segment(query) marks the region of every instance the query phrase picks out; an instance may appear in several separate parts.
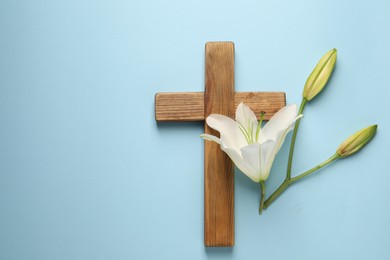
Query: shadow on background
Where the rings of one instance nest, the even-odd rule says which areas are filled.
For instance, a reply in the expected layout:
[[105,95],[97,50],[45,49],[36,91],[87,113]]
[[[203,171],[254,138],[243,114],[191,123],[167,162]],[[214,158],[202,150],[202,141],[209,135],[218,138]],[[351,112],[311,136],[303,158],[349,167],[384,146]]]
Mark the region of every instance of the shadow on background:
[[233,255],[233,247],[205,247],[205,251],[207,256],[210,258],[221,258],[225,259],[225,258]]
[[198,128],[202,128],[202,130],[204,126],[204,122],[203,121],[197,122],[184,122],[186,121],[180,122],[157,122],[156,120],[156,125],[159,132],[170,131],[180,129],[188,129],[192,130]]

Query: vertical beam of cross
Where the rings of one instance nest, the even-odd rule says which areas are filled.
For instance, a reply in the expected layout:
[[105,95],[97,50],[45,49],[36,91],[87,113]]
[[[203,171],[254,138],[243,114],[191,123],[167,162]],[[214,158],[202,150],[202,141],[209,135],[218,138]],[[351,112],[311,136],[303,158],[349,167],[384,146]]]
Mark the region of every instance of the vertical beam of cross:
[[[205,206],[204,221],[205,225],[204,234],[204,242],[206,246],[234,246],[234,179],[233,164],[227,155],[220,149],[219,145],[213,142],[205,142],[204,165],[204,188]],[[207,43],[205,53],[206,72],[204,101],[205,107],[205,117],[214,113],[233,117],[235,105],[234,104],[234,45],[230,42]],[[218,136],[218,133],[205,124],[205,133]]]
[[[234,91],[234,44],[230,42],[210,42],[206,44],[205,57],[206,66],[205,71],[205,92],[157,93],[155,97],[155,113],[156,121],[164,122],[169,121],[203,121],[210,113],[216,113],[234,117],[234,112],[239,103],[243,102],[251,107],[255,114],[259,115],[261,111],[265,111],[265,121],[286,104],[284,92],[246,92],[238,93]],[[231,161],[221,150],[218,144],[210,142],[205,142],[204,175],[204,244],[208,247],[230,247],[234,245],[234,186],[233,165]],[[214,135],[219,134],[205,124],[205,132]]]

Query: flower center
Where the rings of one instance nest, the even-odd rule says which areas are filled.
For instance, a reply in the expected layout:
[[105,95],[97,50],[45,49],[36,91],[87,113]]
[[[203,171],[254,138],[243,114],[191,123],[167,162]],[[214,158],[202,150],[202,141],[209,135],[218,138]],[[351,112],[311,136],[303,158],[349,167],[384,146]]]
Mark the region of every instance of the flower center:
[[262,111],[260,114],[260,119],[257,123],[257,126],[255,134],[254,131],[254,123],[251,123],[249,119],[248,122],[247,127],[245,127],[240,123],[238,121],[239,125],[239,128],[242,133],[244,136],[248,144],[252,144],[258,141],[261,129],[261,127],[265,112]]

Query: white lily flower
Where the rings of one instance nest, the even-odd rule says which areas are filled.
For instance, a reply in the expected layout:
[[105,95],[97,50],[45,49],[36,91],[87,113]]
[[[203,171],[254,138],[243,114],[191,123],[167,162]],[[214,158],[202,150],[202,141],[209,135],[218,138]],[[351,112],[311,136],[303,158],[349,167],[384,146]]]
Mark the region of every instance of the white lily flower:
[[201,137],[207,140],[220,144],[221,148],[232,160],[237,167],[252,180],[256,182],[264,181],[268,178],[275,156],[280,149],[288,132],[293,129],[295,121],[303,115],[298,115],[298,107],[294,104],[284,107],[277,112],[262,129],[261,126],[261,119],[259,123],[256,117],[252,110],[247,106],[242,103],[237,107],[236,114],[236,121],[228,117],[217,114],[212,114],[207,117],[206,122],[210,127],[220,132],[220,138],[207,134],[202,134]]

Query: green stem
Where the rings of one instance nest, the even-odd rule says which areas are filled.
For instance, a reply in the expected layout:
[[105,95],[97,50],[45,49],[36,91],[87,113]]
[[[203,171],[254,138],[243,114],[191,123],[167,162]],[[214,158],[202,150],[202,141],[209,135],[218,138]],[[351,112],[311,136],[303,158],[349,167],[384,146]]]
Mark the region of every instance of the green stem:
[[291,181],[291,184],[307,176],[315,171],[320,169],[325,166],[331,163],[340,157],[339,156],[337,153],[333,155],[325,161],[309,170],[295,177],[291,178],[290,183]]
[[[290,146],[290,150],[289,153],[287,170],[286,175],[286,181],[288,181],[291,177],[291,173],[293,156],[295,145],[296,138],[299,127],[300,121],[300,117],[296,122],[294,127],[293,134]],[[307,99],[303,98],[299,109],[298,115],[302,113],[307,102]]]
[[261,182],[260,180],[261,192],[261,197],[260,201],[259,214],[261,215],[263,209],[265,197],[265,184],[263,180]]
[[327,165],[340,158],[338,154],[336,153],[326,160],[318,165],[299,175],[295,177],[288,179],[286,179],[268,199],[264,202],[263,209],[266,209],[274,200],[278,198],[283,191],[287,189],[290,185],[303,178],[318,170]]
[[283,191],[287,189],[290,184],[290,180],[285,180],[269,198],[264,202],[263,209],[267,209],[270,204],[277,198],[278,198]]

